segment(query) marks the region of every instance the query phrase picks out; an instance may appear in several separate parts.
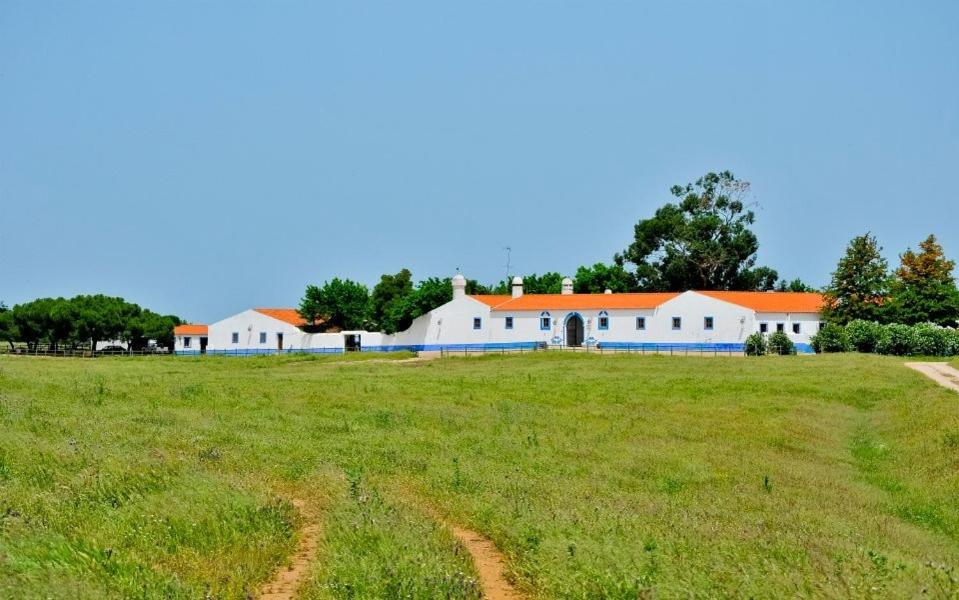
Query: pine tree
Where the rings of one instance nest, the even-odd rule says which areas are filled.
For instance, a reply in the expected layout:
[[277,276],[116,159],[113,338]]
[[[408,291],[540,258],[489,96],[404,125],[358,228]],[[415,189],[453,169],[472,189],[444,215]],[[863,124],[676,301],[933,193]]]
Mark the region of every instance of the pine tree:
[[920,250],[917,254],[910,248],[900,256],[901,264],[895,272],[895,277],[892,284],[893,302],[891,306],[891,313],[897,322],[909,324],[930,322],[942,325],[956,326],[959,319],[959,291],[952,273],[956,263],[946,258],[934,235],[931,235],[919,245]]
[[844,324],[857,319],[872,321],[884,320],[887,311],[886,306],[889,301],[889,279],[887,262],[881,255],[882,249],[873,235],[867,233],[853,239],[848,246],[845,255],[839,262],[830,283],[824,291],[825,306],[822,314],[829,321]]

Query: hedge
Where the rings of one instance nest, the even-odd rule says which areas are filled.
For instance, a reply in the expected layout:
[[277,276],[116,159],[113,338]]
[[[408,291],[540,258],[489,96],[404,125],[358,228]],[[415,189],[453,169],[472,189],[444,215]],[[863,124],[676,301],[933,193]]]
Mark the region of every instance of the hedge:
[[959,329],[941,327],[930,323],[913,325],[893,324],[885,325],[864,321],[853,321],[844,326],[829,323],[811,339],[811,345],[816,352],[843,352],[852,350],[862,352],[901,356],[915,355],[928,356],[959,356]]

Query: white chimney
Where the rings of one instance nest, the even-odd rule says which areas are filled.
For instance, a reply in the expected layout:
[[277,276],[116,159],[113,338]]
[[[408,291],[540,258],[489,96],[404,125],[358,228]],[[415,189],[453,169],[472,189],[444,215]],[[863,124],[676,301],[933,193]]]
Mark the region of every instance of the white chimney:
[[453,292],[453,299],[461,298],[466,296],[466,278],[462,274],[458,273],[451,280]]
[[605,288],[604,294],[611,294],[613,293],[612,290],[607,288],[606,290]]
[[523,295],[523,281],[521,277],[515,276],[512,281],[512,298],[518,298]]
[[573,295],[573,283],[572,278],[566,277],[562,281],[561,295]]

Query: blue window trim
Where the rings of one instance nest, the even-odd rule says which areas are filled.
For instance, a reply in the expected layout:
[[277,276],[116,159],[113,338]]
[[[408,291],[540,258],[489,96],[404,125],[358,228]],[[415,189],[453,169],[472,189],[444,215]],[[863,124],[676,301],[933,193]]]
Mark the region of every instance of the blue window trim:
[[[608,312],[604,310],[599,313],[597,321],[598,329],[601,330],[609,330],[609,319]],[[603,324],[603,319],[607,320],[605,326]]]
[[637,316],[636,319],[636,330],[645,330],[646,328],[646,317],[644,316]]
[[260,332],[259,335],[259,343],[262,344],[266,344],[268,339],[267,332]]
[[239,342],[239,332],[232,332],[231,337],[231,343],[234,344],[238,344]]
[[473,329],[476,330],[480,330],[482,327],[482,318],[480,317],[474,317],[473,320]]
[[549,331],[552,323],[551,314],[547,311],[543,311],[540,316],[540,331]]
[[[672,330],[677,331],[681,330],[682,328],[682,318],[680,317],[671,317],[671,320]],[[678,320],[679,324],[677,326],[677,322]]]
[[[703,327],[704,325],[704,330],[710,331],[714,330],[715,318],[711,316],[704,316]],[[707,320],[709,320],[709,324],[707,324]]]
[[513,328],[513,317],[511,316],[507,316],[504,321],[505,329],[510,330],[514,329]]

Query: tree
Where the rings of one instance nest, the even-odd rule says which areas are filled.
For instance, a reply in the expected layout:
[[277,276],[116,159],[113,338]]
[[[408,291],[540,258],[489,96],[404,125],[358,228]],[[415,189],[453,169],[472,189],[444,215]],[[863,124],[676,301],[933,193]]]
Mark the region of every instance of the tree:
[[12,316],[12,311],[2,302],[0,302],[0,341],[6,341],[9,345],[12,351],[14,348],[14,342],[17,341],[18,334],[14,325]]
[[787,282],[785,279],[779,281],[779,282],[775,289],[780,292],[815,292],[819,290],[807,284],[800,279],[797,278]]
[[138,315],[141,310],[138,305],[127,303],[123,298],[98,295],[81,295],[74,297],[71,301],[76,309],[76,317],[75,336],[78,341],[83,342],[89,341],[92,349],[96,349],[97,342],[119,339],[127,328],[128,320]]
[[889,281],[887,261],[881,256],[882,249],[873,235],[867,233],[853,239],[848,246],[845,254],[840,260],[828,286],[824,289],[824,304],[823,315],[828,321],[844,324],[856,319],[871,321],[884,321],[884,307],[888,303]]
[[890,314],[898,323],[913,324],[929,322],[944,326],[955,326],[959,320],[959,291],[952,273],[956,262],[946,259],[942,247],[938,244],[934,235],[930,235],[919,246],[920,250],[917,254],[910,248],[900,256],[901,265],[895,271],[891,287],[892,301],[889,307]]
[[[547,272],[541,275],[533,274],[522,276],[524,294],[557,294],[561,292],[563,276],[557,272]],[[488,293],[497,294],[511,294],[512,288],[512,279],[507,279],[490,288]]]
[[128,341],[132,350],[140,351],[146,349],[149,340],[155,340],[158,346],[169,348],[173,348],[174,341],[173,328],[182,322],[176,315],[160,315],[148,309],[144,309],[135,318],[131,318],[128,322],[123,335],[124,339]]
[[671,187],[671,192],[679,203],[668,203],[658,209],[652,218],[641,220],[634,226],[634,242],[616,259],[619,263],[626,261],[636,266],[637,283],[641,289],[652,291],[676,291],[692,289],[715,290],[757,289],[756,285],[779,278],[774,271],[768,268],[758,273],[754,272],[759,241],[749,227],[756,221],[754,212],[747,209],[743,201],[749,190],[749,183],[735,178],[728,170],[720,173],[708,173],[692,184]]
[[413,293],[412,273],[405,268],[394,275],[385,274],[381,276],[380,282],[374,287],[370,296],[370,316],[375,327],[386,333],[392,334],[398,330],[397,325],[400,314],[400,306],[409,295]]
[[607,288],[616,293],[636,291],[636,279],[634,275],[625,269],[622,264],[607,265],[602,263],[596,263],[592,267],[582,266],[577,269],[574,280],[574,292],[579,293],[603,293]]
[[312,328],[322,325],[325,330],[361,329],[368,323],[369,299],[369,292],[366,286],[348,279],[334,278],[321,287],[309,285],[300,304],[299,312]]

